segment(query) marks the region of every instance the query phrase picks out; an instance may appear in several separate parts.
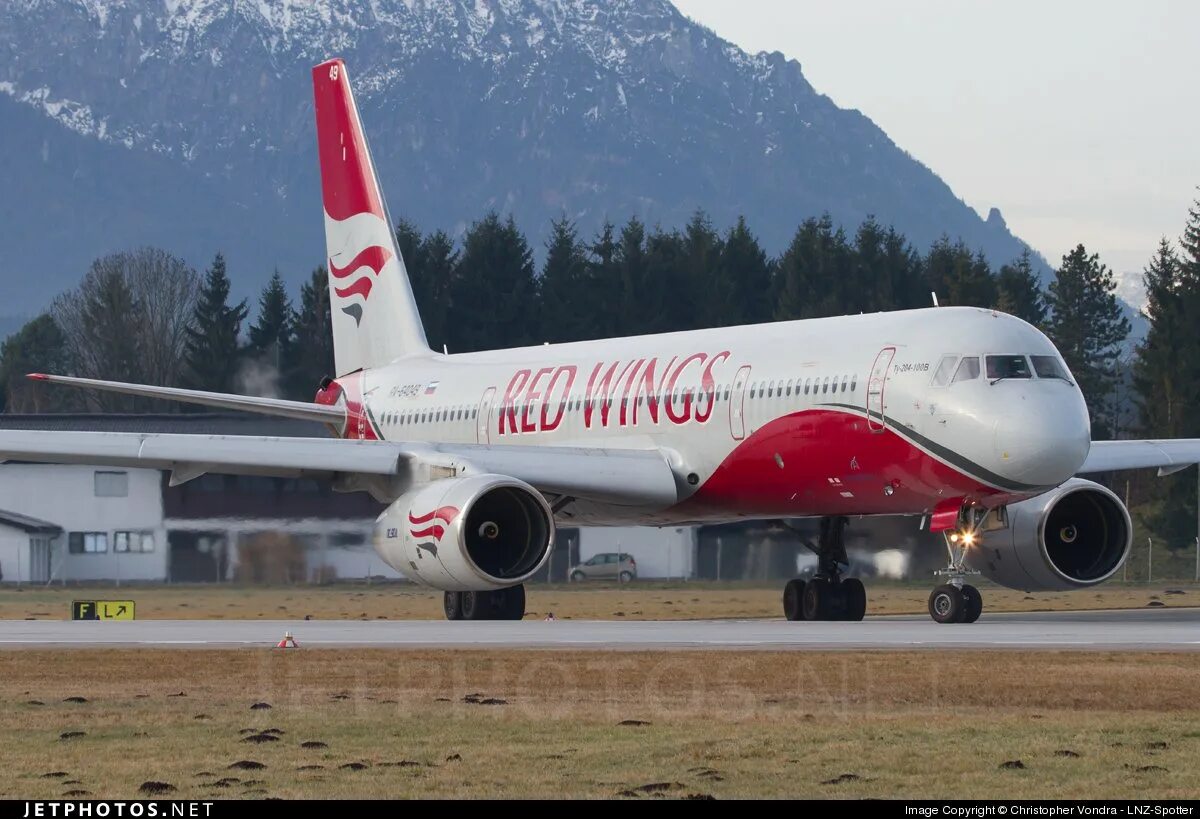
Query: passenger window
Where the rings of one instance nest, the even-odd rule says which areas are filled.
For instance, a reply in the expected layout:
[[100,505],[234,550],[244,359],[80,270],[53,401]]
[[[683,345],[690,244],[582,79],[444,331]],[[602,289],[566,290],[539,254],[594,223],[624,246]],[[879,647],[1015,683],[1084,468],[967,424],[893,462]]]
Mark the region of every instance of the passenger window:
[[822,393],[828,393],[829,387],[830,377],[825,377],[823,382],[822,389]]
[[947,355],[942,357],[935,371],[931,384],[934,386],[945,386],[951,383],[952,374],[954,373],[954,366],[957,360],[957,356],[951,355]]
[[980,369],[979,358],[973,356],[963,358],[956,371],[953,378],[953,383],[972,380],[978,378],[980,374]]
[[857,375],[855,374],[851,376],[851,382],[850,389],[852,393],[856,391],[857,383]]
[[846,392],[849,380],[849,376],[842,376],[841,388],[841,392]]
[[1055,356],[1035,356],[1030,356],[1033,368],[1039,378],[1055,378],[1070,382],[1068,376],[1063,366]]
[[1027,379],[1032,377],[1027,360],[1023,355],[995,355],[986,357],[986,364],[987,378],[992,381],[1004,379]]

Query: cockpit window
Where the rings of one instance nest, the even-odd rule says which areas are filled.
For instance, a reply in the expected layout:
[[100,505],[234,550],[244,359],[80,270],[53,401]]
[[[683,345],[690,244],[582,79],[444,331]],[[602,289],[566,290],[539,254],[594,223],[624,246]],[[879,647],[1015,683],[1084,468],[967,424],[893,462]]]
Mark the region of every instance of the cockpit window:
[[954,375],[952,383],[957,383],[972,380],[978,378],[980,374],[980,363],[978,357],[972,356],[963,358]]
[[1004,379],[1028,379],[1032,377],[1028,362],[1024,355],[991,355],[986,357],[986,366],[987,378],[992,381]]
[[943,356],[936,369],[931,383],[934,386],[945,386],[950,383],[951,377],[954,370],[954,366],[957,360],[957,356],[951,355]]
[[1051,378],[1060,379],[1066,381],[1070,380],[1063,366],[1055,356],[1039,356],[1035,355],[1030,357],[1032,362],[1033,368],[1039,378],[1047,379]]

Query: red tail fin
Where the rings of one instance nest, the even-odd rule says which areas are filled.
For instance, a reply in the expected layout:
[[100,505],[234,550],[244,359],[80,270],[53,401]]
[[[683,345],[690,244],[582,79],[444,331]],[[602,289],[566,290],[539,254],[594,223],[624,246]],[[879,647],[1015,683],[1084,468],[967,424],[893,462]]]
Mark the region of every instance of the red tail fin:
[[382,365],[404,355],[429,351],[411,288],[395,239],[393,226],[385,204],[344,63],[335,58],[313,68],[314,97],[329,269],[331,273],[331,297],[336,370],[339,376],[358,370]]

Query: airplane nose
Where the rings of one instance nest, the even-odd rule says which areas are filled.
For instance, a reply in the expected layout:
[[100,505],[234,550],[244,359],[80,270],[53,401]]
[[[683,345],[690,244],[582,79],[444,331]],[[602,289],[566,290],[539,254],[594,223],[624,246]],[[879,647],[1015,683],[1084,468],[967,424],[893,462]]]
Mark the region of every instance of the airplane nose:
[[[1090,450],[1090,427],[1086,407],[1081,397],[1076,393],[1070,398],[1026,395],[1005,409],[995,428],[995,451],[1000,473],[1018,482],[1041,486],[1055,486],[1074,476],[1085,460]],[[1038,385],[1059,388],[1059,385]]]

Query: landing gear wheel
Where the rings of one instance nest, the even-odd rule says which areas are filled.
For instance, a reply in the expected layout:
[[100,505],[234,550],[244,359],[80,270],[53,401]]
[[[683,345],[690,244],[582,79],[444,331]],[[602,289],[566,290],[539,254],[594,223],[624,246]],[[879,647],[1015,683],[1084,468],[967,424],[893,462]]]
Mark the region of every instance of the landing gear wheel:
[[840,590],[844,606],[842,619],[848,621],[861,621],[865,615],[867,599],[865,587],[859,578],[849,578],[842,581]]
[[481,620],[490,619],[491,607],[491,596],[488,592],[474,591],[459,592],[462,620]]
[[939,623],[961,623],[966,613],[966,601],[962,590],[955,586],[947,584],[936,587],[930,595],[928,603],[928,608],[931,618]]
[[814,621],[830,620],[831,607],[832,599],[835,589],[827,578],[817,577],[805,584],[802,597],[802,609],[803,619]]
[[786,584],[783,596],[783,606],[785,617],[788,621],[798,621],[804,619],[802,606],[805,586],[805,581],[798,579],[792,579]]
[[461,593],[446,591],[444,595],[443,603],[445,616],[449,620],[453,621],[463,619],[463,614],[461,604]]
[[961,588],[961,592],[964,599],[964,612],[961,622],[966,623],[972,623],[976,622],[982,613],[983,603],[980,592],[974,587],[970,585],[965,585]]
[[524,585],[519,585],[492,593],[497,598],[496,613],[493,619],[510,620],[522,620],[525,614],[526,600]]

